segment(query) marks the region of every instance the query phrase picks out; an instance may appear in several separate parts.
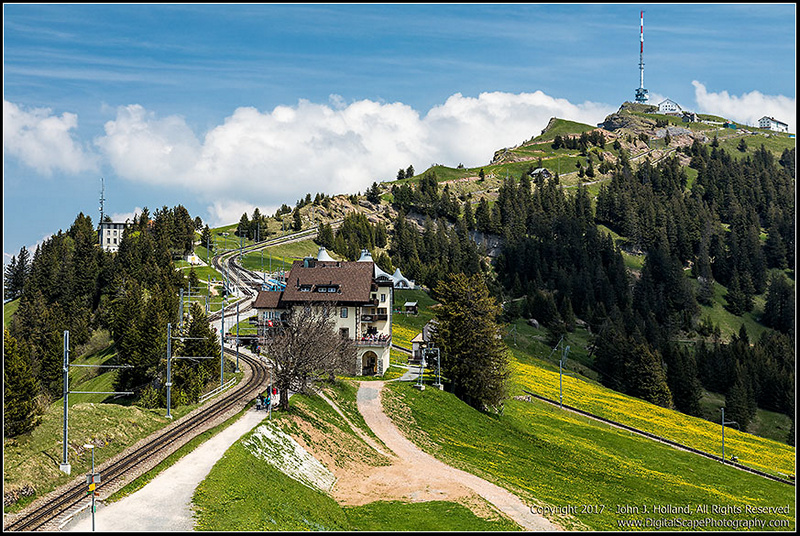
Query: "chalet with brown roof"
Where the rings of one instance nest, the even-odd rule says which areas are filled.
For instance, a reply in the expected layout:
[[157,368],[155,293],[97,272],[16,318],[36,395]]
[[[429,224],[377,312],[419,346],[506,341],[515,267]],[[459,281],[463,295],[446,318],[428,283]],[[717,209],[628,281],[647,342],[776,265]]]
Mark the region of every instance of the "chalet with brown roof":
[[341,336],[353,339],[358,349],[357,362],[353,364],[353,372],[357,375],[381,375],[388,369],[391,341],[391,310],[393,287],[392,281],[382,277],[376,279],[374,263],[365,261],[347,262],[306,258],[294,262],[286,280],[286,288],[282,291],[260,291],[254,303],[258,315],[259,339],[263,342],[285,317],[288,312],[296,308],[322,304],[335,309],[336,328]]

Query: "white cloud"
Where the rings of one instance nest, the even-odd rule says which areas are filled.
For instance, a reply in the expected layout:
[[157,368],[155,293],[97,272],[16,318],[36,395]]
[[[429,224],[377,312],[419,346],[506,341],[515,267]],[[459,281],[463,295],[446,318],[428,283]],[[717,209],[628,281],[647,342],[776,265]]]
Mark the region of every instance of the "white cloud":
[[698,112],[716,115],[753,126],[757,126],[760,118],[766,116],[773,117],[788,124],[790,132],[796,132],[796,99],[781,95],[775,96],[765,95],[758,91],[753,91],[740,96],[729,95],[727,91],[716,93],[707,91],[706,86],[696,80],[691,83],[695,88],[695,96],[698,107]]
[[[656,106],[663,101],[669,97],[660,94],[655,92],[649,92],[648,96],[648,100],[647,104]],[[683,108],[689,108],[683,103],[677,103]]]
[[617,109],[607,105],[589,102],[573,104],[566,100],[551,97],[540,91],[532,93],[511,94],[497,92],[480,94],[477,98],[465,97],[460,94],[453,95],[442,105],[432,109],[423,120],[423,126],[435,149],[433,156],[437,162],[449,165],[460,163],[472,167],[487,163],[496,150],[516,145],[540,134],[551,118],[556,117],[595,125]]
[[113,213],[109,215],[109,216],[113,222],[124,222],[129,221],[132,223],[135,217],[141,215],[143,209],[140,207],[135,207],[132,212],[122,213]]
[[[32,244],[26,245],[25,247],[29,254],[30,255],[29,262],[31,261],[36,250],[40,247],[53,236],[52,233],[47,233],[49,234],[44,235],[40,240]],[[20,251],[8,252],[3,251],[3,262],[4,266],[11,262],[12,257],[18,256],[19,252]]]
[[[213,227],[234,223],[238,223],[241,217],[244,212],[251,216],[256,206],[258,206],[246,201],[241,201],[222,199],[211,203],[207,208],[209,216],[206,223]],[[263,214],[271,215],[275,213],[278,207],[258,205],[259,211]],[[288,204],[293,205],[293,202],[287,201]]]
[[597,103],[574,104],[539,92],[522,94],[484,93],[475,98],[456,94],[423,116],[406,104],[362,100],[346,104],[341,97],[332,94],[327,105],[301,100],[294,106],[279,106],[266,113],[251,107],[237,108],[223,123],[209,130],[201,141],[181,117],[171,116],[161,119],[137,104],[119,108],[115,119],[105,124],[105,135],[94,141],[120,177],[133,181],[187,188],[210,205],[211,218],[231,223],[238,220],[243,212],[292,203],[307,193],[353,193],[364,190],[374,181],[393,180],[398,169],[412,165],[421,171],[433,163],[474,166],[488,163],[497,149],[517,144],[539,134],[552,116],[591,124],[595,124],[617,108]]
[[177,116],[170,116],[164,119],[157,119],[154,113],[146,111],[141,105],[131,105],[118,108],[116,120],[107,122],[104,127],[106,135],[94,141],[119,176],[135,181],[156,184],[168,183],[187,176],[198,159],[200,144],[191,130],[183,119]]
[[55,172],[64,172],[74,174],[97,169],[97,157],[84,149],[71,133],[78,126],[77,115],[65,112],[60,117],[52,114],[52,110],[47,108],[36,108],[26,111],[13,103],[3,100],[3,143],[4,153],[14,157],[41,174],[49,177]]

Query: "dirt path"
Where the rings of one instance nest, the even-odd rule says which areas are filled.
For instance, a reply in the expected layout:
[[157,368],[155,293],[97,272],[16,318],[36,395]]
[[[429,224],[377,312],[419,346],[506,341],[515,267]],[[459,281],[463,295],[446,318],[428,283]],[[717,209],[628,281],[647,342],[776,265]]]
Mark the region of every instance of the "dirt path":
[[370,428],[398,458],[384,476],[393,475],[393,480],[382,482],[379,475],[384,471],[377,470],[374,475],[377,479],[370,483],[390,489],[394,488],[392,495],[396,494],[398,485],[402,486],[408,497],[414,500],[450,500],[475,494],[482,497],[526,530],[553,531],[562,529],[545,518],[530,511],[530,507],[509,491],[469,473],[459,470],[447,465],[421,450],[403,435],[383,410],[381,400],[384,381],[360,382],[357,397],[358,408]]

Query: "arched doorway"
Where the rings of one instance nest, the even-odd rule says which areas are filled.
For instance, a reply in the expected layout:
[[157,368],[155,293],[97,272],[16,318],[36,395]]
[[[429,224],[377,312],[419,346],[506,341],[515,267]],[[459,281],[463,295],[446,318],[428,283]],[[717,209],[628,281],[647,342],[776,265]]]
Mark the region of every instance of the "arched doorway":
[[369,351],[362,355],[362,375],[369,376],[377,374],[377,365],[378,357],[376,353],[372,351]]

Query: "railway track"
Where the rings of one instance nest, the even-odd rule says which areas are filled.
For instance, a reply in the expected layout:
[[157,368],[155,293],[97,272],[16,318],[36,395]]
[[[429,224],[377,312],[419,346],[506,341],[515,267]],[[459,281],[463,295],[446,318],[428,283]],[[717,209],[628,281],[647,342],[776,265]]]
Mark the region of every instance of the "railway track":
[[[238,411],[257,396],[267,383],[268,377],[268,369],[265,363],[245,355],[240,356],[249,367],[250,373],[245,375],[245,380],[235,387],[226,396],[207,406],[200,408],[166,428],[158,432],[140,444],[135,445],[122,455],[97,468],[97,472],[102,474],[102,482],[96,487],[99,492],[112,490],[117,486],[134,470],[140,468],[147,470],[156,465],[153,460],[161,461],[164,457],[206,429],[217,419],[231,412]],[[87,484],[81,477],[63,489],[43,504],[4,526],[4,531],[19,531],[52,530],[48,526],[83,503],[87,502]]]
[[[262,277],[251,270],[244,268],[240,263],[241,256],[246,253],[257,251],[264,248],[277,246],[307,239],[316,235],[316,229],[312,228],[287,235],[262,241],[236,250],[232,250],[212,258],[212,265],[217,271],[228,273],[231,284],[239,289],[244,298],[234,300],[226,306],[226,310],[238,302],[243,305],[238,312],[242,314],[252,309],[252,304],[262,283]],[[208,316],[210,322],[219,321],[222,313],[220,310]],[[332,228],[336,230],[343,220],[331,221]]]
[[[268,368],[264,362],[241,353],[239,357],[248,365],[249,371],[242,382],[216,401],[197,410],[135,445],[125,452],[96,469],[102,476],[102,481],[95,490],[99,492],[114,490],[134,471],[147,470],[155,466],[169,454],[209,427],[212,422],[234,410],[238,411],[257,396],[267,384]],[[87,485],[81,477],[57,491],[38,506],[17,516],[4,526],[4,531],[21,531],[52,530],[53,523],[87,502]],[[256,292],[243,269],[230,259],[239,253],[234,252],[212,259],[217,270],[222,268],[221,263],[227,262],[232,284],[239,287],[246,300],[244,311],[250,310]],[[220,319],[221,311],[209,316],[209,322]],[[299,238],[290,236],[279,242],[305,238],[306,233],[301,233]],[[236,353],[226,348],[226,353],[232,356]],[[230,310],[232,303],[226,306],[226,311]],[[264,245],[274,245],[272,240]]]
[[[97,467],[96,471],[102,475],[102,482],[97,485],[96,492],[112,492],[119,488],[132,473],[149,470],[178,448],[213,425],[214,421],[240,410],[260,393],[267,384],[269,369],[263,361],[244,354],[238,355],[249,368],[243,381],[212,403],[202,407],[133,446],[123,453]],[[82,476],[39,501],[30,510],[10,517],[9,523],[4,523],[3,530],[11,532],[21,531],[56,530],[55,523],[89,501],[87,494],[87,485]],[[244,268],[235,261],[242,253],[309,238],[316,230],[310,229],[275,239],[263,241],[213,258],[212,265],[221,272],[224,263],[232,285],[238,288],[245,298],[233,301],[225,306],[226,316],[237,302],[244,302],[244,307],[240,309],[240,313],[250,310],[260,284],[260,278],[253,272]],[[223,311],[219,311],[208,316],[209,322],[219,321]],[[236,353],[226,348],[225,352],[232,357]]]

